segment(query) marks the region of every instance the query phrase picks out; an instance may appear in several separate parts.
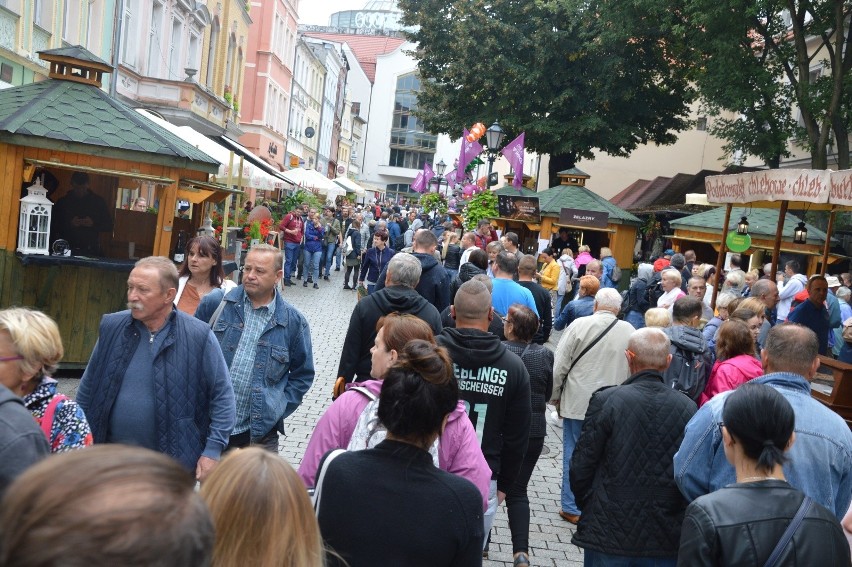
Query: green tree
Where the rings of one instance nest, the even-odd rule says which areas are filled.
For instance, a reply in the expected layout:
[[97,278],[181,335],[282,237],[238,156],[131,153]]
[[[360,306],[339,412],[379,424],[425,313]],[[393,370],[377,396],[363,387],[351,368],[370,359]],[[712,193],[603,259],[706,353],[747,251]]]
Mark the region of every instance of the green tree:
[[[728,141],[726,148],[729,154],[739,151],[762,158],[771,167],[778,167],[780,158],[789,155],[787,141],[792,138],[810,151],[812,168],[826,169],[829,148],[837,142],[839,168],[849,168],[849,133],[852,102],[852,36],[848,22],[851,6],[849,0],[685,0],[683,32],[690,50],[682,55],[683,59],[692,58],[695,70],[694,79],[706,108],[711,115],[719,115],[726,111],[738,114],[734,119],[720,118],[711,131]],[[797,125],[794,107],[798,108],[801,120]]]
[[673,31],[679,16],[672,3],[655,0],[399,0],[406,24],[416,28],[407,37],[417,45],[418,72],[423,80],[416,113],[429,131],[458,136],[463,128],[480,121],[487,125],[498,118],[509,139],[524,131],[527,149],[551,155],[550,182],[557,184],[555,172],[572,167],[579,158],[592,159],[595,148],[613,156],[626,156],[642,143],[672,144],[676,139],[676,132],[688,127],[689,104],[694,94],[687,77],[688,66],[672,56],[683,49]]

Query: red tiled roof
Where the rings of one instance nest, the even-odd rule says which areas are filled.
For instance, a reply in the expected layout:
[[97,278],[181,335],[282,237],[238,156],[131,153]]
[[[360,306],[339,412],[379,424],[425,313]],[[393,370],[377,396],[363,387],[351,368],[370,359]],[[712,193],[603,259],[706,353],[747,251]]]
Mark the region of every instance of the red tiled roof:
[[380,36],[330,33],[317,33],[311,32],[303,35],[313,38],[341,43],[345,43],[349,45],[371,84],[375,82],[377,56],[392,52],[405,42],[405,39]]

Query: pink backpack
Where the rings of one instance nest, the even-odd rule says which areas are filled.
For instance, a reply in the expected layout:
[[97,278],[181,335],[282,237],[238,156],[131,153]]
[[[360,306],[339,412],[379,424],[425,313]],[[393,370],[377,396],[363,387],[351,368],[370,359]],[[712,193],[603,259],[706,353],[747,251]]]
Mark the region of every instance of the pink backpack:
[[48,443],[52,443],[51,435],[52,427],[57,406],[68,399],[65,395],[59,394],[53,397],[49,403],[41,420],[41,428],[47,439]]

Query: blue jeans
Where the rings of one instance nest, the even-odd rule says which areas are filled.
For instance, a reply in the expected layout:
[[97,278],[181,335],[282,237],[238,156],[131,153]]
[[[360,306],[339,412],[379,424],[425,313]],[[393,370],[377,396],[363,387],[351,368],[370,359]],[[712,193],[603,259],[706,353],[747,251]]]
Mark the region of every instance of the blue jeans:
[[323,256],[324,264],[324,272],[327,277],[330,272],[336,244],[334,242],[329,244],[324,244]]
[[583,420],[563,418],[563,471],[561,497],[561,507],[564,512],[574,515],[580,515],[581,513],[576,503],[573,492],[571,491],[569,478],[571,458],[582,428]]
[[584,567],[675,567],[677,564],[677,557],[634,557],[613,555],[604,553],[594,550],[584,549]]
[[305,249],[303,259],[305,281],[311,278],[314,282],[318,282],[319,278],[319,267],[322,254],[322,250],[317,250],[315,253]]
[[624,320],[631,324],[636,330],[640,329],[645,327],[644,315],[640,312],[635,310],[630,310],[625,316]]
[[300,243],[295,243],[285,242],[285,253],[284,278],[287,280],[291,279],[292,273],[296,269],[297,265],[300,248]]
[[366,286],[368,295],[369,295],[375,292],[375,284],[367,284]]

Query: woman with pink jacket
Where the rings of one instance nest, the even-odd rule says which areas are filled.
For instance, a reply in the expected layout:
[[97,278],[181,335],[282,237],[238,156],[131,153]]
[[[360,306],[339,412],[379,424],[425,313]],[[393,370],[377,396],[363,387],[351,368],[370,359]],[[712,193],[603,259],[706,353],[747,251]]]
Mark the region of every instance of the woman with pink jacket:
[[[318,422],[311,436],[298,472],[307,487],[315,487],[317,470],[323,456],[333,449],[363,449],[372,446],[382,438],[353,438],[353,434],[360,434],[359,419],[367,406],[380,395],[384,375],[397,359],[405,344],[414,339],[421,339],[435,344],[433,332],[427,324],[415,316],[392,313],[380,319],[375,344],[371,351],[372,359],[371,380],[351,384],[349,389],[334,401]],[[437,442],[436,455],[439,468],[467,479],[475,485],[482,495],[484,511],[487,507],[492,472],[482,453],[479,440],[465,411],[464,402],[459,401],[455,409],[449,416],[443,431]]]
[[705,389],[698,401],[699,407],[716,395],[725,391],[733,390],[752,379],[763,375],[763,371],[760,361],[754,357],[755,348],[753,336],[746,324],[738,320],[730,319],[721,325],[718,332],[716,346],[717,360],[713,367]]

